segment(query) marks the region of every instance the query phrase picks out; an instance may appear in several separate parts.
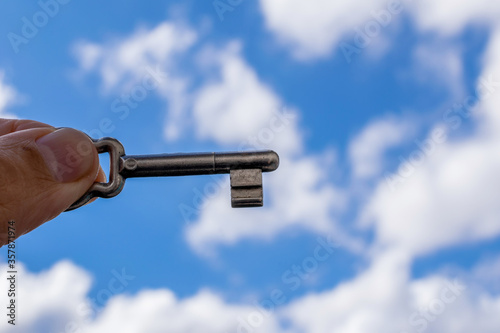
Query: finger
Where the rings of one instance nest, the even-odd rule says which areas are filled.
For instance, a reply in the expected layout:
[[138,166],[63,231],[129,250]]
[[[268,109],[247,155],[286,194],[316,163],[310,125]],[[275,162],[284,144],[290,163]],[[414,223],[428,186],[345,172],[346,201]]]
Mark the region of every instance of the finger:
[[0,223],[0,244],[6,244],[6,237],[5,222],[12,220],[16,221],[16,237],[32,230],[47,221],[55,217],[65,210],[88,190],[98,176],[99,170],[99,160],[96,149],[90,139],[82,132],[67,128],[57,130],[49,126],[39,126],[37,123],[24,123],[11,124],[10,130],[15,129],[0,137],[0,181],[3,190],[0,194],[0,215],[3,219]]

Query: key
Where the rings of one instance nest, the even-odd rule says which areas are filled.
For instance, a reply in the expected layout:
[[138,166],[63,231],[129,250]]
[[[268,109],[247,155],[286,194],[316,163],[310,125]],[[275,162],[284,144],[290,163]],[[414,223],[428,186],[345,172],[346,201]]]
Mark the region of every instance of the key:
[[104,138],[97,140],[92,140],[99,154],[108,152],[110,159],[110,167],[108,183],[94,183],[87,193],[69,207],[66,211],[77,209],[96,197],[107,198],[116,197],[122,190],[127,178],[183,176],[218,174],[230,174],[231,194],[231,204],[233,208],[256,207],[263,207],[263,192],[262,173],[275,171],[279,165],[279,155],[273,151],[238,152],[222,153],[168,154],[127,156],[123,146],[119,141],[113,138]]

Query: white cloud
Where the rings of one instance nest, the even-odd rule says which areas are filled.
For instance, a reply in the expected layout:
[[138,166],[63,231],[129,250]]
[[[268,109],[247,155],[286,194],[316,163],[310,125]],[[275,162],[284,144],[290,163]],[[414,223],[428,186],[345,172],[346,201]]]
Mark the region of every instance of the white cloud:
[[406,327],[405,323],[408,310],[407,300],[409,295],[406,287],[408,276],[407,259],[395,253],[382,254],[369,268],[352,280],[342,283],[331,290],[321,293],[308,295],[294,302],[283,310],[283,314],[292,322],[297,331],[313,333],[344,332],[399,332]]
[[208,77],[202,87],[196,92],[193,110],[193,119],[198,137],[202,139],[211,139],[223,145],[249,146],[256,141],[255,148],[261,147],[276,148],[283,154],[299,153],[302,149],[302,139],[297,127],[298,116],[296,111],[283,109],[284,104],[272,89],[262,82],[255,71],[245,62],[241,55],[241,45],[237,42],[231,42],[223,50],[217,51],[210,47],[201,53],[203,58],[203,66],[215,70],[217,74]]
[[282,231],[295,227],[318,233],[329,234],[334,234],[336,240],[347,246],[353,246],[346,237],[341,240],[343,236],[332,218],[336,211],[343,210],[346,201],[343,193],[331,185],[328,181],[328,175],[322,166],[329,165],[328,161],[312,157],[303,157],[296,160],[287,158],[286,154],[281,160],[280,170],[264,178],[266,206],[259,209],[250,210],[232,209],[229,204],[229,192],[221,192],[204,202],[198,220],[189,226],[186,231],[187,239],[193,248],[203,254],[211,254],[212,246],[219,243],[229,245],[245,238],[270,239]]
[[172,63],[177,55],[182,54],[192,46],[197,39],[197,35],[194,31],[180,23],[173,23],[165,22],[152,29],[140,28],[129,37],[122,39],[117,39],[103,45],[82,41],[76,43],[73,50],[83,72],[98,71],[103,81],[105,91],[115,88],[130,88],[130,85],[143,78],[146,68],[156,69],[159,64],[163,70],[172,69]]
[[17,98],[19,97],[15,89],[5,83],[5,73],[0,69],[0,118],[16,118],[16,116],[6,111],[7,107],[15,103]]
[[371,220],[377,232],[377,240],[380,244],[400,247],[417,254],[426,253],[446,246],[492,238],[500,233],[500,227],[497,222],[500,211],[496,198],[500,195],[500,179],[497,174],[500,163],[500,154],[494,153],[499,141],[490,142],[473,139],[466,142],[443,144],[424,162],[425,164],[416,168],[415,172],[394,190],[384,180],[380,183],[367,209],[367,218]]
[[[22,331],[34,333],[73,332],[97,333],[115,331],[128,333],[147,332],[253,332],[296,333],[301,332],[318,333],[341,332],[416,332],[421,331],[447,333],[475,332],[488,333],[498,332],[500,328],[500,319],[494,315],[500,311],[500,296],[494,296],[480,285],[486,279],[498,282],[500,270],[483,270],[484,262],[470,273],[460,273],[457,277],[446,274],[436,274],[415,280],[409,279],[410,261],[408,257],[392,251],[378,254],[371,265],[351,280],[342,283],[328,291],[304,296],[268,312],[251,304],[231,304],[210,290],[203,290],[192,296],[182,299],[177,298],[173,292],[166,289],[144,290],[135,295],[116,294],[102,308],[92,304],[88,296],[91,279],[89,273],[68,262],[60,262],[47,271],[35,274],[28,271],[19,265],[16,326],[8,325],[5,319],[0,322],[0,329],[6,333]],[[3,290],[7,290],[6,279],[1,279],[0,284]],[[6,294],[1,294],[2,304],[7,302]],[[284,322],[288,322],[286,329],[280,326]],[[7,271],[5,264],[0,269]]]
[[[374,226],[377,233],[377,243],[381,246],[395,246],[415,254],[428,253],[434,250],[448,246],[492,238],[500,234],[499,216],[500,178],[497,173],[500,166],[500,153],[497,148],[500,143],[498,132],[500,124],[497,110],[500,108],[500,58],[500,34],[496,34],[490,45],[487,57],[488,62],[483,71],[483,77],[494,82],[487,88],[483,83],[484,79],[480,80],[481,91],[488,92],[475,108],[471,109],[473,116],[466,112],[461,114],[457,112],[452,117],[448,117],[444,123],[450,136],[465,122],[472,122],[477,125],[475,132],[469,136],[436,142],[426,148],[415,147],[414,156],[420,151],[429,151],[422,154],[422,163],[418,163],[416,159],[400,168],[397,174],[401,176],[391,187],[386,178],[380,182],[364,213],[365,221]],[[432,135],[425,141],[430,142]],[[412,160],[411,154],[407,159]]]
[[384,155],[388,149],[399,145],[409,138],[409,136],[414,130],[413,126],[406,120],[402,121],[394,118],[378,119],[367,126],[350,142],[349,149],[349,154],[350,160],[353,170],[353,176],[360,178],[370,178],[379,175],[383,169],[385,160]]
[[493,135],[498,135],[500,127],[500,114],[498,111],[498,107],[500,104],[500,23],[497,28],[492,32],[490,45],[484,57],[484,63],[485,67],[483,71],[484,79],[480,82],[485,88],[485,92],[490,93],[482,102],[482,113],[477,116],[481,122],[483,130]]
[[[397,22],[404,15],[410,15],[414,20],[421,31],[432,31],[443,37],[450,37],[463,32],[464,28],[472,24],[483,26],[497,25],[500,14],[500,5],[497,1],[484,0],[474,1],[462,0],[458,1],[448,0],[441,1],[425,0],[414,1],[410,0],[394,1],[384,0],[368,1],[364,0],[344,1],[314,0],[310,1],[291,0],[260,0],[260,5],[267,27],[291,52],[298,59],[315,59],[329,56],[345,36],[354,36],[350,44],[364,52],[368,43],[370,53],[376,45],[372,45],[373,41],[383,40],[387,29],[399,28]],[[391,7],[395,3],[399,7]],[[357,37],[361,38],[356,42]]]
[[284,44],[290,47],[295,57],[302,59],[308,59],[327,56],[331,54],[332,50],[345,34],[355,33],[355,28],[373,19],[371,11],[381,9],[386,4],[385,0],[368,1],[364,0],[342,1],[320,0],[303,1],[299,0],[260,0],[260,5],[265,19],[266,25]]
[[[120,107],[129,108],[130,101],[135,104],[142,101],[143,97],[134,97],[134,91],[140,92],[141,87],[145,88],[147,94],[155,92],[164,98],[169,105],[164,135],[167,140],[174,140],[179,138],[186,126],[185,111],[189,104],[188,88],[190,84],[190,78],[183,75],[179,65],[198,39],[198,33],[183,23],[166,21],[151,29],[139,28],[132,35],[104,42],[100,44],[84,41],[77,42],[72,49],[79,63],[80,74],[98,73],[103,83],[103,91],[106,95],[112,92],[120,94]],[[120,111],[112,106],[112,112]]]
[[219,51],[214,51],[212,47],[203,52],[203,65],[210,68],[211,74],[196,94],[193,110],[193,120],[198,136],[202,139],[211,139],[222,145],[230,145],[246,149],[275,149],[280,155],[281,162],[278,170],[264,179],[267,199],[266,207],[256,210],[236,210],[229,207],[228,192],[222,192],[211,198],[207,198],[201,208],[199,219],[189,226],[186,234],[190,244],[201,253],[209,253],[212,246],[218,243],[232,244],[244,238],[269,239],[288,228],[297,227],[319,233],[333,233],[342,238],[331,213],[343,210],[346,201],[345,194],[331,184],[329,170],[334,168],[333,163],[327,161],[328,152],[323,156],[307,156],[302,152],[303,141],[298,124],[298,115],[296,110],[281,110],[283,103],[273,90],[261,81],[255,72],[242,57],[239,43],[233,43]]
[[[192,297],[182,300],[177,299],[170,290],[152,290],[141,292],[134,297],[118,296],[112,299],[100,316],[86,327],[86,331],[94,333],[116,331],[133,333],[138,332],[215,332],[238,332],[239,319],[254,311],[250,306],[231,305],[226,303],[218,296],[209,291],[203,291]],[[278,324],[272,319],[265,322],[260,332],[278,332]]]
[[[30,273],[26,268],[18,263],[17,267],[16,288],[16,317],[15,326],[8,324],[5,307],[3,306],[4,312],[3,318],[0,322],[0,331],[5,332],[62,332],[67,322],[77,320],[79,308],[89,290],[91,283],[91,279],[88,273],[66,261],[62,261],[53,266],[50,270],[35,274]],[[9,274],[5,273],[0,281],[0,285],[5,292],[10,288],[10,281],[6,280]],[[5,305],[11,300],[7,298],[7,291],[1,297],[2,305]],[[7,272],[7,265],[1,265],[2,272]]]
[[[192,297],[180,300],[170,291],[165,289],[140,291],[136,296],[113,295],[104,307],[91,301],[87,295],[91,286],[91,278],[89,273],[64,260],[47,271],[36,274],[30,272],[18,264],[16,307],[16,326],[11,326],[5,319],[0,322],[0,328],[3,333],[18,332],[44,333],[63,332],[90,332],[95,333],[116,331],[125,333],[154,332],[237,332],[238,326],[242,325],[239,318],[246,320],[249,314],[255,311],[252,306],[227,304],[217,295],[210,291],[201,291]],[[278,332],[278,325],[274,318],[269,318],[263,324],[259,332]],[[3,290],[8,290],[6,278],[2,278],[0,284]],[[8,300],[6,293],[1,293],[2,304],[7,304]],[[1,266],[3,272],[7,271],[7,266]]]
[[481,26],[496,25],[500,14],[500,4],[498,1],[480,0],[475,1],[461,0],[456,1],[450,0],[432,1],[434,0],[422,0],[418,1],[414,1],[412,5],[412,14],[419,27],[423,30],[432,30],[444,36],[451,36],[462,32],[464,28],[472,24]]
[[[344,283],[329,291],[303,297],[282,310],[280,314],[290,320],[294,332],[322,333],[337,332],[429,332],[452,333],[476,331],[483,333],[497,332],[500,327],[500,320],[494,315],[500,308],[500,297],[491,295],[467,275],[456,277],[438,274],[415,280],[409,279],[410,263],[409,258],[395,252],[388,252],[379,255],[368,269],[353,279]],[[488,275],[494,279],[498,272]]]

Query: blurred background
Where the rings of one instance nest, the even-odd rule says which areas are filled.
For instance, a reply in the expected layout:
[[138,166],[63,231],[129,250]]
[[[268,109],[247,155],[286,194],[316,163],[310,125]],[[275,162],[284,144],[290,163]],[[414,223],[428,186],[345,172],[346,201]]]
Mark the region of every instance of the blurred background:
[[[278,171],[264,176],[265,208],[231,210],[228,176],[215,176],[128,180],[122,193],[114,199],[101,200],[62,215],[15,242],[19,266],[17,326],[8,325],[5,311],[0,322],[1,332],[324,332],[498,332],[500,328],[500,65],[500,1],[314,0],[126,1],[96,1],[42,0],[29,2],[3,1],[0,7],[0,117],[24,118],[79,129],[95,138],[110,136],[121,140],[128,154],[275,149],[282,159]],[[0,281],[3,308],[8,303],[6,278]],[[0,257],[2,274],[7,274],[5,247]],[[110,164],[102,155],[102,166]]]

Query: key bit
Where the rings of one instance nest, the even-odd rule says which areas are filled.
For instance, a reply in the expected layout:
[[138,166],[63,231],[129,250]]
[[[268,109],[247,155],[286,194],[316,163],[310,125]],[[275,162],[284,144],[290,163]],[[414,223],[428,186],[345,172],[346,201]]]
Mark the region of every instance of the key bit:
[[88,192],[66,210],[71,211],[84,205],[94,198],[98,197],[105,198],[113,198],[121,192],[127,178],[150,177],[162,177],[219,174],[230,174],[231,190],[231,203],[233,208],[256,207],[263,207],[263,192],[262,173],[275,171],[279,165],[279,156],[273,151],[234,152],[224,153],[165,154],[127,156],[123,146],[119,141],[113,138],[104,138],[97,140],[92,140],[99,154],[108,152],[110,157],[110,166],[109,179],[107,183],[94,183]]
[[263,197],[262,174],[262,169],[237,169],[230,171],[231,193],[231,199],[232,207],[259,207],[263,206]]

